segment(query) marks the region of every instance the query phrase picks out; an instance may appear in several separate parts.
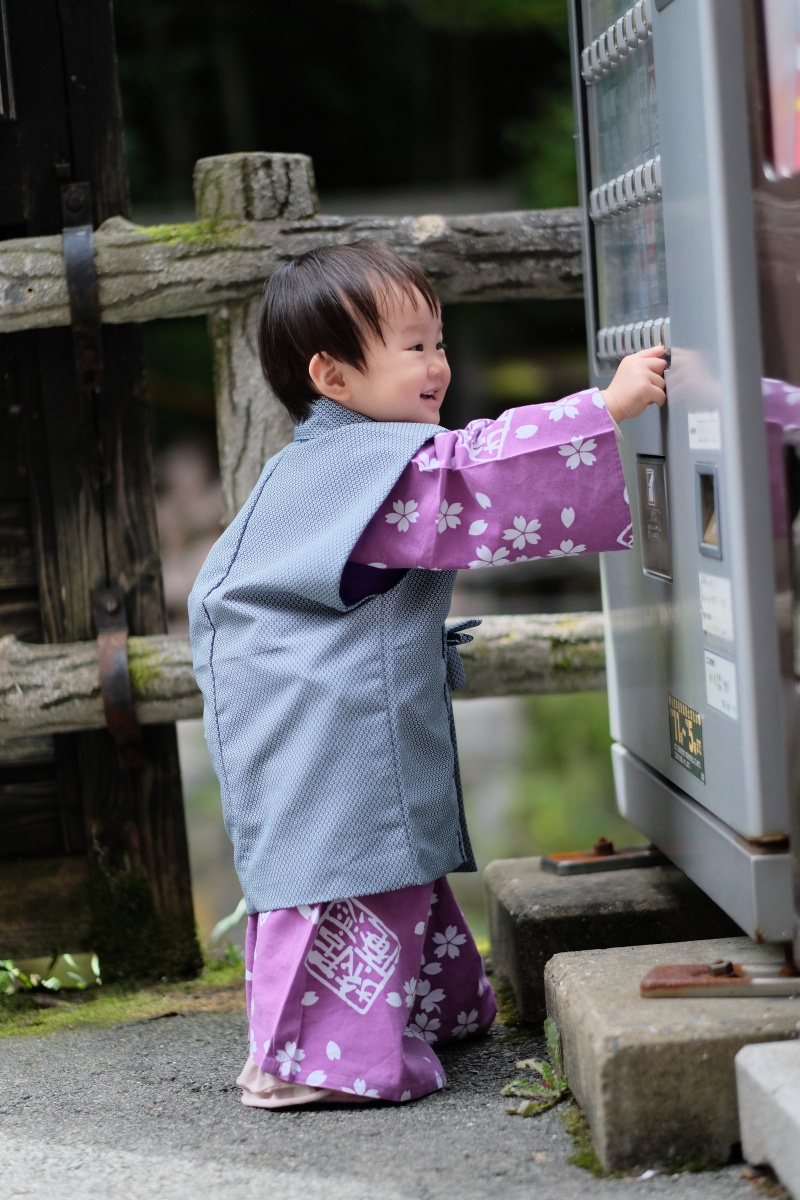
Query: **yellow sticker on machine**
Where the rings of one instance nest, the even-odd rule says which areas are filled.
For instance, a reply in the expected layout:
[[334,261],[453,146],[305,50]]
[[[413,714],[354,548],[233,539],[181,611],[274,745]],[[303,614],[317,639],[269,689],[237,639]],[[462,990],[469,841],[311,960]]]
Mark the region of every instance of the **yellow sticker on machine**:
[[702,719],[700,714],[678,699],[669,694],[669,706],[671,753],[672,758],[702,782],[705,783],[702,729]]

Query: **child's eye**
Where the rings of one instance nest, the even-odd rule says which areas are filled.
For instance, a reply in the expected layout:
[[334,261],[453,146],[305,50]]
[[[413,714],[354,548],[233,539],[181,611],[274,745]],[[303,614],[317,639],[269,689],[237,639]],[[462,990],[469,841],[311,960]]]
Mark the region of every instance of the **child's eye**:
[[422,352],[424,349],[424,345],[421,343],[417,343],[411,347],[412,350]]
[[437,349],[439,349],[445,351],[447,350],[447,344],[443,341],[441,341],[437,343]]

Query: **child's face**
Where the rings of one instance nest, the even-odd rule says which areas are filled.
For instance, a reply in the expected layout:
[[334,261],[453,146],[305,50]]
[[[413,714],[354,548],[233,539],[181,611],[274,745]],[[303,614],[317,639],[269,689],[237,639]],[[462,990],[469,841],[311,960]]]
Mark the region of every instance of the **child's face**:
[[451,375],[442,339],[441,314],[432,315],[422,295],[415,291],[416,309],[410,298],[396,296],[383,315],[384,343],[375,336],[367,342],[366,367],[362,372],[346,364],[337,364],[344,384],[338,397],[329,390],[325,393],[348,408],[379,421],[425,422],[438,423],[440,409]]

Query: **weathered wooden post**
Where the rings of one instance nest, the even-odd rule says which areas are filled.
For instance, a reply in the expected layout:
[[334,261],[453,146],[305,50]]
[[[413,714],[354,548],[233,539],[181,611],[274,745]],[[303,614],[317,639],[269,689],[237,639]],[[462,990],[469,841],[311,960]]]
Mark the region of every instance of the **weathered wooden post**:
[[[229,523],[251,491],[266,460],[292,439],[292,424],[286,411],[270,393],[260,371],[256,348],[256,321],[261,297],[241,303],[229,303],[209,316],[209,330],[213,345],[219,457],[222,482],[225,524]],[[282,220],[284,234],[292,234],[284,223],[315,217],[318,207],[311,159],[301,154],[242,153],[202,159],[196,164],[194,182],[198,222],[210,222],[216,230],[246,222]]]
[[[0,525],[4,563],[0,578],[0,630],[37,642],[87,642],[98,636],[98,619],[117,626],[104,644],[110,664],[126,633],[163,633],[165,625],[140,334],[137,326],[103,326],[94,271],[91,228],[109,217],[129,214],[110,0],[43,0],[35,5],[5,5],[0,34],[6,101],[0,114],[0,239],[65,232],[63,244],[72,327],[4,334],[0,341]],[[138,734],[130,712],[113,696],[114,672],[106,679],[107,716],[117,729],[117,745],[106,730],[21,741],[0,750],[0,955],[19,956],[91,949],[99,954],[104,976],[191,973],[201,964],[193,917],[175,727],[157,725]]]

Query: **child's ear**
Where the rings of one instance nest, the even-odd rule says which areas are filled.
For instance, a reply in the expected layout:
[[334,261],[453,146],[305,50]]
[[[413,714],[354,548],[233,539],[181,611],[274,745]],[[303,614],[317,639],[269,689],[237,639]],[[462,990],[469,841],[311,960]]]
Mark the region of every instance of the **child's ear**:
[[309,374],[315,387],[320,394],[335,400],[348,399],[349,391],[343,372],[339,363],[325,352],[319,352],[313,356],[309,364]]

